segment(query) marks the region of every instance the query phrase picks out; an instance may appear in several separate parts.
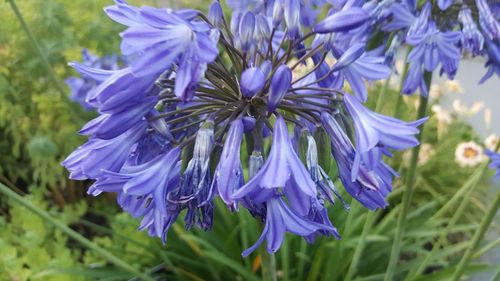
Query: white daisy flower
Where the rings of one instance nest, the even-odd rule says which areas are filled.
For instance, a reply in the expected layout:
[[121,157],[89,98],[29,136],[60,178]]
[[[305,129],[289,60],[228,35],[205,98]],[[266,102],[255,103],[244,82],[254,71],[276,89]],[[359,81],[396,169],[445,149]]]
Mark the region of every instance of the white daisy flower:
[[[491,134],[486,138],[484,143],[486,148],[487,148],[490,150],[494,151],[497,147],[500,140],[499,136],[495,134]],[[500,151],[500,149],[496,150],[499,151]]]
[[455,155],[455,161],[459,166],[464,168],[467,167],[473,167],[483,162],[486,158],[482,147],[474,141],[469,141],[471,142],[466,142],[458,144],[456,148]]

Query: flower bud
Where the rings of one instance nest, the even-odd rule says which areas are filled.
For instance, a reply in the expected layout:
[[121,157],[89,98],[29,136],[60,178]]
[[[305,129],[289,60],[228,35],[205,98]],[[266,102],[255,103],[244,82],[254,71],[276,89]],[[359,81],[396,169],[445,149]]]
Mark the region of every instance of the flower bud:
[[213,1],[209,8],[208,15],[208,17],[210,21],[215,26],[219,26],[222,24],[223,20],[223,13],[222,8],[219,1],[218,0],[214,0],[216,1]]
[[276,0],[273,7],[273,26],[277,26],[282,22],[283,18],[283,4],[281,0]]
[[251,12],[246,12],[242,17],[240,22],[239,29],[239,37],[241,45],[241,47],[244,52],[248,52],[252,46],[252,42],[254,38],[255,28],[255,17],[253,13]]
[[270,60],[265,60],[267,61],[262,62],[260,66],[260,70],[261,69],[263,73],[265,78],[267,79],[272,70],[272,64]]
[[348,10],[342,11],[337,12],[329,16],[319,23],[313,28],[313,32],[318,33],[343,32],[351,30],[360,26],[364,24],[370,17],[370,16],[367,12],[360,8],[349,8]]
[[260,14],[256,16],[256,34],[259,39],[264,40],[268,40],[271,35],[271,28],[272,30],[271,24],[266,16]]
[[295,38],[297,37],[299,33],[300,21],[300,4],[299,0],[285,0],[285,4],[284,17],[286,24],[288,28],[288,33],[290,37]]
[[291,85],[292,79],[292,72],[290,68],[285,65],[281,65],[276,71],[271,81],[270,88],[268,106],[269,111],[274,111],[279,103],[280,103],[284,96],[287,92]]
[[248,98],[253,96],[262,89],[265,83],[265,78],[264,74],[260,68],[256,67],[252,67],[247,69],[242,73],[240,82],[240,86],[243,96]]

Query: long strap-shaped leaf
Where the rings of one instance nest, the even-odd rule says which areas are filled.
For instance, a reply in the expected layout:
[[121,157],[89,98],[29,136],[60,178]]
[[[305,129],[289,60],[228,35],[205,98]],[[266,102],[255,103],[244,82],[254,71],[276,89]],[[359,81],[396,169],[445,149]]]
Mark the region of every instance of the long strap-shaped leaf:
[[141,272],[136,268],[95,244],[67,226],[67,225],[56,219],[44,210],[41,209],[21,196],[14,192],[4,185],[0,183],[0,192],[9,198],[25,207],[29,210],[43,218],[47,222],[84,246],[91,250],[92,250],[111,263],[130,273],[135,275],[146,281],[154,281],[153,278]]
[[470,261],[474,251],[482,240],[486,231],[487,231],[495,216],[500,207],[500,193],[499,191],[495,199],[495,200],[482,221],[479,229],[475,233],[471,242],[465,253],[459,263],[455,271],[451,280],[455,281],[459,281],[464,272],[467,266]]

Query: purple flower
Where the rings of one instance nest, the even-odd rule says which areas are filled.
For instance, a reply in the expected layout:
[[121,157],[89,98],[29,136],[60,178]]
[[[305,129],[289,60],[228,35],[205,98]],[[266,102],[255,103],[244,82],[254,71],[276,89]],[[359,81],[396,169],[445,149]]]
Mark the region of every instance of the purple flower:
[[[293,181],[300,190],[305,194],[309,196],[315,196],[317,192],[315,185],[299,157],[293,149],[291,141],[288,135],[288,130],[282,117],[278,115],[273,132],[273,141],[270,153],[268,158],[258,173],[243,186],[232,195],[234,199],[242,198],[248,194],[258,192],[261,190],[282,188],[286,186],[287,182]],[[268,192],[262,191],[268,195]]]
[[353,120],[356,136],[356,150],[360,153],[367,152],[378,146],[395,150],[404,150],[418,145],[419,143],[415,136],[419,133],[418,126],[422,125],[428,118],[423,118],[413,122],[408,123],[392,117],[382,115],[372,111],[365,107],[355,98],[347,94],[344,97],[345,104],[348,111]]
[[479,12],[479,22],[483,32],[490,40],[494,40],[499,38],[500,34],[500,24],[493,14],[486,0],[476,0],[476,5]]
[[[85,125],[80,132],[90,137],[88,142],[73,152],[63,163],[72,178],[97,180],[88,192],[94,196],[104,192],[116,193],[119,206],[134,217],[142,219],[139,228],[165,240],[168,229],[179,217],[183,217],[186,229],[197,227],[207,231],[214,225],[214,201],[219,197],[231,211],[247,211],[257,220],[265,221],[265,228],[257,243],[242,254],[246,257],[266,239],[268,252],[277,252],[287,231],[302,236],[310,244],[320,235],[340,238],[326,208],[339,200],[345,209],[350,209],[333,184],[338,179],[353,198],[370,210],[386,207],[393,179],[399,175],[382,160],[392,156],[391,151],[407,149],[418,144],[418,128],[426,119],[407,122],[373,112],[362,104],[369,99],[365,82],[389,78],[396,50],[405,42],[411,45],[408,74],[402,92],[411,93],[420,88],[423,96],[428,92],[423,79],[439,67],[452,79],[464,50],[486,56],[488,71],[482,82],[500,71],[500,57],[495,6],[490,7],[486,1],[478,0],[479,23],[467,7],[463,6],[458,19],[454,18],[457,10],[447,9],[443,18],[436,19],[438,11],[428,1],[418,9],[416,0],[351,1],[343,0],[227,0],[233,14],[228,18],[219,1],[213,1],[207,14],[196,10],[176,10],[148,7],[134,7],[121,0],[115,0],[116,5],[104,9],[110,18],[128,27],[122,34],[121,50],[127,61],[126,67],[111,69],[85,61],[71,64],[88,84],[73,79],[70,83],[100,115]],[[345,81],[350,84],[354,95],[341,93]],[[437,1],[442,10],[453,4],[452,0]],[[242,162],[248,164],[248,179],[246,184]],[[332,55],[336,62],[331,66]]]
[[440,64],[443,70],[452,80],[456,73],[459,62],[462,56],[456,45],[461,37],[461,33],[452,31],[446,32],[440,32],[436,27],[435,22],[428,22],[428,27],[423,33],[413,33],[407,36],[406,40],[410,45],[414,46],[408,57],[408,61],[410,65],[409,71],[402,91],[407,94],[413,93],[420,86],[423,95],[427,96],[428,90],[423,80],[423,71],[433,72]]
[[447,9],[453,4],[454,0],[438,0],[437,3],[438,7],[442,10],[443,10],[443,11]]
[[334,52],[338,58],[337,64],[335,64],[332,70],[337,71],[339,76],[336,78],[343,82],[344,78],[348,81],[356,96],[360,100],[364,102],[368,99],[368,94],[364,80],[377,80],[389,78],[391,72],[390,68],[385,63],[385,57],[379,56],[374,52],[365,52],[365,48],[364,44],[355,44],[343,53],[338,50],[334,51]]
[[224,17],[223,13],[222,8],[219,1],[218,0],[214,0],[210,6],[209,9],[208,13],[208,17],[211,22],[213,25],[218,26],[222,25],[223,21],[223,17]]
[[[175,82],[175,94],[180,98],[186,101],[192,99],[193,83],[197,85],[206,69],[206,64],[214,61],[218,54],[218,50],[216,46],[218,39],[218,31],[211,29],[209,25],[195,18],[196,13],[189,10],[174,12],[150,7],[136,8],[129,7],[125,4],[119,4],[116,6],[108,7],[106,11],[110,17],[118,22],[130,27],[121,34],[123,39],[122,44],[122,53],[125,55],[138,54],[138,59],[131,64],[132,73],[140,77],[154,74],[158,75],[162,72],[171,68],[174,64],[178,64]],[[117,17],[117,11],[121,12],[125,10],[129,11]]]
[[500,77],[500,44],[492,41],[488,39],[486,39],[486,49],[488,56],[488,60],[485,65],[488,69],[487,73],[482,77],[479,83],[483,83],[494,75],[496,74],[497,77]]
[[269,111],[274,111],[281,101],[289,89],[291,85],[292,79],[292,73],[289,67],[285,65],[280,65],[277,69],[271,81],[268,106]]
[[220,158],[219,163],[215,171],[212,184],[217,187],[218,193],[221,198],[231,210],[236,210],[236,204],[232,198],[232,194],[240,187],[244,184],[243,172],[240,161],[240,149],[243,136],[243,123],[241,119],[237,119],[231,123],[228,133]]
[[321,33],[342,32],[348,31],[361,26],[366,23],[370,16],[367,12],[360,8],[355,7],[353,8],[348,8],[345,10],[335,12],[313,27],[313,32],[317,33]]
[[71,77],[65,80],[66,84],[71,88],[71,99],[77,102],[87,110],[91,110],[94,108],[87,97],[93,93],[101,82],[102,83],[108,76],[108,70],[111,71],[118,69],[118,59],[117,55],[107,56],[100,58],[90,53],[87,49],[83,49],[82,52],[83,59],[82,66],[87,67],[97,68],[100,70],[96,73],[89,73],[89,75],[82,73],[82,77]]
[[239,32],[238,36],[242,51],[245,52],[249,52],[254,39],[255,25],[255,16],[251,11],[244,13],[239,24]]
[[300,26],[300,17],[301,13],[300,6],[300,0],[284,0],[284,18],[286,25],[288,29],[288,35],[292,38],[296,38],[299,36]]
[[252,67],[247,69],[242,73],[241,78],[240,86],[243,96],[248,98],[253,96],[257,93],[264,87],[265,81],[265,77],[264,73],[260,68],[256,67]]
[[94,184],[89,190],[90,194],[96,195],[102,192],[117,192],[121,193],[119,200],[121,207],[136,217],[145,216],[140,228],[144,229],[148,228],[150,235],[154,235],[161,238],[165,241],[167,231],[177,214],[168,209],[169,203],[167,199],[167,194],[178,185],[180,178],[180,151],[177,147],[166,153],[161,154],[148,162],[137,166],[128,166],[124,167],[118,172],[103,171],[102,177],[98,178]]
[[389,22],[382,27],[386,31],[393,31],[408,28],[413,25],[417,18],[413,12],[412,7],[408,7],[405,3],[395,3],[388,8],[388,9],[392,17],[390,22]]
[[[363,163],[361,158],[356,156],[356,151],[351,142],[343,130],[334,117],[324,112],[321,117],[323,124],[331,139],[333,155],[336,159],[339,170],[339,176],[347,192],[354,198],[360,202],[368,209],[373,210],[380,208],[385,208],[387,205],[385,198],[392,189],[392,174],[390,169],[384,165],[376,165],[376,169],[370,169]],[[378,159],[380,163],[383,160]]]
[[[422,62],[425,70],[428,71],[434,71],[440,62],[443,68],[448,75],[453,76],[456,71],[461,55],[460,50],[455,46],[460,39],[460,32],[440,32],[434,23],[430,22],[427,30],[423,33],[409,35],[406,40],[410,45],[415,46],[409,55],[408,61],[413,62]],[[454,67],[449,70],[448,66]]]
[[500,154],[498,153],[496,153],[490,150],[486,150],[486,153],[489,158],[490,156],[491,162],[489,166],[489,167],[496,170],[496,177],[499,178],[500,178]]
[[333,227],[306,219],[298,215],[286,205],[282,199],[278,198],[273,198],[266,202],[266,213],[265,226],[261,235],[257,242],[248,249],[243,252],[241,256],[245,257],[257,249],[260,244],[265,240],[267,241],[267,251],[270,253],[275,253],[280,247],[287,232],[302,236],[308,236],[320,230],[331,231],[336,231]]
[[189,162],[186,169],[180,186],[171,194],[170,201],[183,205],[188,211],[185,218],[186,226],[188,229],[195,225],[203,229],[209,229],[212,224],[213,208],[212,201],[214,194],[211,182],[210,165],[210,155],[213,149],[214,141],[214,125],[213,121],[209,120],[203,124],[201,128],[197,133],[192,158]]
[[144,132],[146,128],[146,123],[140,122],[123,134],[110,140],[104,140],[96,138],[92,138],[85,144],[81,146],[65,159],[61,164],[70,171],[70,178],[75,180],[94,179],[98,178],[102,175],[102,170],[119,171],[125,162],[133,145],[137,142]]
[[151,110],[157,102],[157,97],[152,97],[146,98],[135,106],[115,113],[103,114],[87,123],[80,131],[80,133],[86,135],[103,139],[111,139],[117,137],[122,134],[130,128],[143,121],[143,119]]
[[471,10],[467,7],[463,7],[459,13],[458,18],[462,25],[462,35],[461,42],[464,49],[470,52],[474,55],[478,55],[482,51],[484,42],[484,38],[478,29],[476,23],[475,23],[471,14]]

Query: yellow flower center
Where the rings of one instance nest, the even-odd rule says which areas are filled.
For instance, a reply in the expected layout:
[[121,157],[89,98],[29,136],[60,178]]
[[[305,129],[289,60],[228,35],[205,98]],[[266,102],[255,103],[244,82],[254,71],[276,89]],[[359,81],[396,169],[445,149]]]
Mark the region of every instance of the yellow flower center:
[[463,154],[465,158],[474,158],[479,154],[478,151],[472,148],[467,148],[465,149]]

